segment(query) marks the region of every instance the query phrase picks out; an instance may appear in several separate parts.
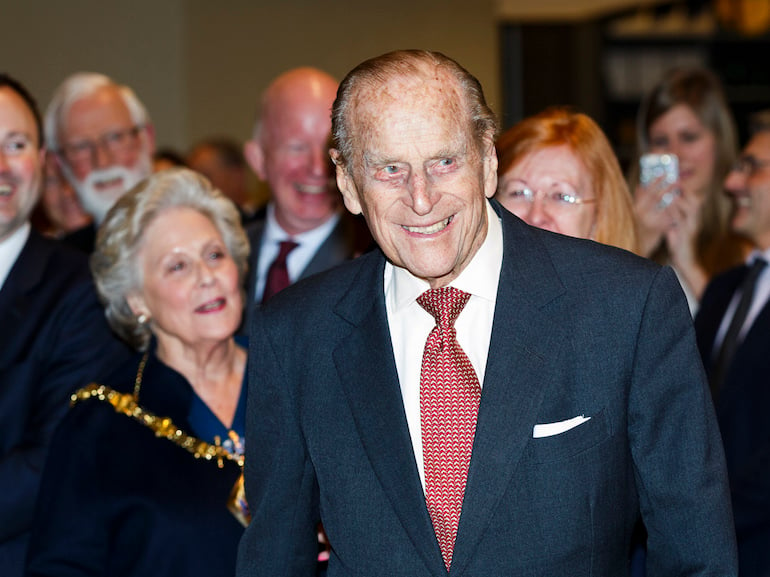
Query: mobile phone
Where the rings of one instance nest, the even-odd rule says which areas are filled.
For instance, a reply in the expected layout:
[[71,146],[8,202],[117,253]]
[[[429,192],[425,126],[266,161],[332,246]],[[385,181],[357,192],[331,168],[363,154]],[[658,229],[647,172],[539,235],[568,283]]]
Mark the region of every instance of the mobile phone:
[[[673,154],[663,154],[649,153],[643,155],[640,159],[640,184],[647,185],[663,176],[662,186],[667,186],[677,181],[679,177],[679,168],[678,157]],[[671,192],[664,195],[658,204],[658,208],[665,208],[671,204],[680,191],[676,189]]]

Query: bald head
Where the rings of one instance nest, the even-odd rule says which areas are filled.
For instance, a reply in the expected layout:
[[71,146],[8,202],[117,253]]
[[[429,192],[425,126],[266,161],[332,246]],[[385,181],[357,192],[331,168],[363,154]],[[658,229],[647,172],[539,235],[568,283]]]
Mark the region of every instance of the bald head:
[[259,178],[268,183],[272,194],[277,221],[288,234],[296,234],[314,229],[326,222],[335,212],[339,204],[338,193],[334,185],[328,152],[331,129],[331,110],[338,84],[334,78],[319,69],[303,67],[290,70],[276,78],[269,86],[262,97],[261,107],[253,138],[244,148],[246,159]]

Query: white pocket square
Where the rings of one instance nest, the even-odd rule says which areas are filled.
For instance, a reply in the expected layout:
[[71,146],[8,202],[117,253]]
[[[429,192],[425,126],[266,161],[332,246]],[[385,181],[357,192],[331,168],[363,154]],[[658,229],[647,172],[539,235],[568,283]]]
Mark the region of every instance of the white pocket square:
[[581,415],[567,420],[557,422],[540,424],[536,424],[533,429],[533,438],[542,438],[561,434],[574,428],[589,420],[592,418]]

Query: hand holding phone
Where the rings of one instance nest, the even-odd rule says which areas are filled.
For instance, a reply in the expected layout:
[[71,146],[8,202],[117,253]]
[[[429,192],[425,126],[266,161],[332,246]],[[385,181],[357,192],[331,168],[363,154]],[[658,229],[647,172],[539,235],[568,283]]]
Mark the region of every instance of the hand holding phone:
[[[660,186],[665,187],[673,184],[679,179],[679,168],[678,157],[673,154],[663,154],[649,153],[643,155],[640,159],[640,183],[645,186],[660,180]],[[680,192],[678,189],[674,189],[662,196],[657,206],[660,210],[669,206]]]

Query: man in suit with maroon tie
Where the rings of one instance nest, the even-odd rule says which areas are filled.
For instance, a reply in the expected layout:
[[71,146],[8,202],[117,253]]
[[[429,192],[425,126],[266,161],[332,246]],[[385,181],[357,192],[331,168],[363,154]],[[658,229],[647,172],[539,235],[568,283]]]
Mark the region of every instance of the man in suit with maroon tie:
[[322,519],[331,546],[328,577],[354,576],[615,576],[627,574],[631,530],[641,515],[650,532],[648,566],[654,575],[736,575],[735,548],[725,470],[718,432],[685,300],[672,271],[612,248],[531,228],[490,200],[497,186],[496,123],[477,80],[453,60],[432,51],[398,51],[360,63],[341,83],[333,110],[333,157],[346,208],[363,215],[380,249],[284,291],[255,314],[251,330],[249,410],[247,420],[246,488],[252,516],[239,552],[238,576],[312,576],[315,547],[314,525]]
[[770,575],[770,437],[768,414],[770,407],[770,273],[767,265],[770,255],[770,110],[757,118],[754,133],[726,180],[724,188],[733,201],[732,230],[750,240],[755,248],[743,266],[734,268],[714,278],[706,288],[695,322],[697,337],[704,364],[708,371],[724,446],[732,497],[741,577],[759,577]]

